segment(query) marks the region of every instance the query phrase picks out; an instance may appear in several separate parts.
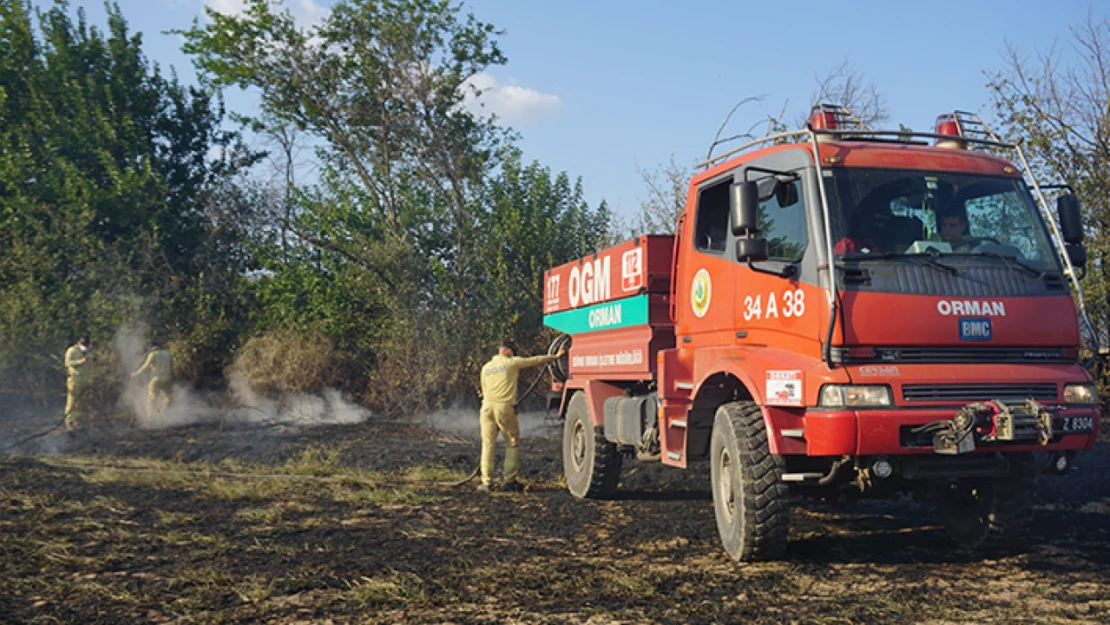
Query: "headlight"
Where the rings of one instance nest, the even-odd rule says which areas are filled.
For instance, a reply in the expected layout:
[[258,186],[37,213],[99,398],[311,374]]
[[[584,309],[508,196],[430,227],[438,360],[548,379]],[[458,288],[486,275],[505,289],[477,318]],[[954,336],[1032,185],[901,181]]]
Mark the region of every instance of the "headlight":
[[889,406],[893,404],[891,391],[888,386],[878,385],[865,386],[853,385],[824,385],[821,390],[820,407],[876,407]]
[[1083,404],[1092,405],[1096,403],[1096,392],[1093,384],[1065,384],[1063,396],[1065,404]]

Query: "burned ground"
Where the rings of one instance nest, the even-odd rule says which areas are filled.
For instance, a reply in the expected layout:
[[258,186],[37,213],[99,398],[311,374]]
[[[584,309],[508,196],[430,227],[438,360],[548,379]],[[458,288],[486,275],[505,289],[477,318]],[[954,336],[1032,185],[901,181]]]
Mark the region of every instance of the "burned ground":
[[969,554],[951,548],[931,505],[907,500],[836,505],[798,501],[786,560],[741,566],[730,561],[718,544],[705,466],[680,471],[653,465],[626,465],[621,490],[613,502],[572,499],[561,483],[561,452],[557,429],[525,438],[522,452],[529,489],[522,493],[479,494],[472,487],[442,484],[465,476],[477,461],[477,441],[411,424],[373,423],[309,428],[193,426],[157,432],[122,430],[35,440],[21,451],[54,450],[53,454],[0,456],[0,622],[289,622],[456,623],[965,622],[1110,622],[1110,487],[1107,443],[1081,457],[1081,472],[1065,478],[1042,477],[1032,528],[1023,542],[1003,551]]

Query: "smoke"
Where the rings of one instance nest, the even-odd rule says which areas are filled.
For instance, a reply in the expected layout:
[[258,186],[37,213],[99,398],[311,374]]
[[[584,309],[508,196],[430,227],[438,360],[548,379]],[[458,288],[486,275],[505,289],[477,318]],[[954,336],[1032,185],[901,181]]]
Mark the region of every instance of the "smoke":
[[63,452],[65,445],[64,437],[59,436],[62,430],[57,428],[40,437],[36,435],[58,425],[62,417],[60,405],[52,406],[29,400],[26,396],[10,392],[0,392],[0,455],[35,453],[55,455]]
[[319,396],[300,393],[288,394],[277,400],[261,396],[253,392],[245,375],[237,369],[231,369],[229,376],[229,383],[235,407],[229,412],[234,419],[247,422],[272,422],[294,425],[349,424],[361,422],[371,415],[370,411],[347,400],[336,389],[327,388]]
[[[417,420],[430,428],[438,430],[467,436],[480,437],[479,408],[463,408],[453,407],[423,416]],[[538,436],[551,436],[561,432],[561,425],[550,420],[545,412],[541,411],[518,412],[518,423],[520,427],[520,434],[522,438]]]
[[139,369],[144,361],[146,352],[145,347],[149,331],[144,323],[131,320],[119,328],[112,340],[120,363],[120,374],[122,382],[122,392],[119,399],[120,407],[133,416],[133,422],[140,423],[144,421],[147,410],[147,380],[134,377],[130,374]]
[[120,399],[121,408],[133,416],[134,425],[146,429],[163,429],[199,423],[248,423],[299,426],[358,423],[368,418],[372,412],[349,401],[337,390],[328,388],[318,395],[298,393],[287,394],[278,399],[261,396],[252,390],[246,375],[233,367],[229,372],[229,387],[227,392],[200,391],[188,384],[175,381],[169,406],[164,406],[164,398],[157,393],[152,403],[149,397],[149,379],[148,375],[132,376],[142,365],[148,352],[149,331],[142,323],[130,323],[120,328],[113,341],[123,370],[123,392]]

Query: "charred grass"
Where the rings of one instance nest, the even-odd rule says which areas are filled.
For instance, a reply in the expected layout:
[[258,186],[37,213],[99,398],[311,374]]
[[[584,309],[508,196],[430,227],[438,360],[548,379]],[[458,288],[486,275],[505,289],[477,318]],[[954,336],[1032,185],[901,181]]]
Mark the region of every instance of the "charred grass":
[[[237,454],[227,432],[199,428],[154,439],[127,433],[72,445],[70,455],[0,458],[0,595],[0,622],[252,622],[495,623],[669,623],[1110,622],[1110,493],[1100,476],[1068,492],[1048,484],[1029,535],[1006,551],[969,554],[951,548],[929,505],[910,501],[863,503],[845,507],[802,501],[797,504],[787,561],[736,566],[720,550],[703,466],[684,472],[649,466],[626,467],[624,486],[615,501],[576,501],[559,481],[559,440],[527,438],[523,455],[529,487],[524,493],[478,494],[470,484],[456,489],[443,483],[464,478],[476,456],[475,441],[421,430],[370,425],[250,436],[250,450]],[[1105,457],[1105,445],[1091,454]]]

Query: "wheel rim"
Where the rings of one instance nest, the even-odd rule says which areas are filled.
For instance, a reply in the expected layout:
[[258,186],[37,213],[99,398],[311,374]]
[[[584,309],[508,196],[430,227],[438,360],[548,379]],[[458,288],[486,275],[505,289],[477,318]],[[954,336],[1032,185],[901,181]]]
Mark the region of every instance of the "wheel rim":
[[572,458],[575,469],[581,471],[585,463],[587,442],[584,424],[578,420],[574,425],[572,432],[572,439],[571,444]]
[[725,514],[729,523],[731,523],[735,514],[735,504],[733,486],[732,461],[727,446],[721,448],[718,465],[718,501],[720,501],[722,510]]

